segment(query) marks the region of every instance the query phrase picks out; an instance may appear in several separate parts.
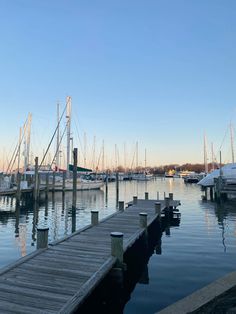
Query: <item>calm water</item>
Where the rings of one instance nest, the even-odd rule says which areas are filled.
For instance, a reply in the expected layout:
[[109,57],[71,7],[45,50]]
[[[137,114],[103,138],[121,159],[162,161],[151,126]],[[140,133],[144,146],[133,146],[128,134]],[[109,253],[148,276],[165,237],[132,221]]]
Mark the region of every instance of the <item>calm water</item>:
[[[129,301],[125,306],[124,313],[128,314],[135,313],[153,313],[183,297],[223,275],[231,271],[235,270],[236,260],[236,206],[230,203],[217,207],[215,203],[201,201],[201,195],[200,188],[196,185],[186,185],[182,179],[174,179],[170,178],[163,180],[159,179],[148,182],[124,182],[120,183],[119,199],[127,202],[135,195],[143,198],[145,190],[149,192],[150,198],[156,198],[158,190],[162,199],[164,192],[174,192],[174,199],[180,199],[182,204],[179,208],[182,215],[179,227],[172,227],[169,235],[162,234],[162,255],[153,254],[149,261],[148,266],[149,284],[143,284],[137,283]],[[36,226],[46,225],[50,227],[49,241],[53,241],[63,236],[71,233],[73,224],[71,212],[71,193],[66,193],[64,200],[61,193],[55,193],[54,197],[50,196],[48,206],[43,205],[36,209],[30,204],[26,204],[20,208],[16,208],[14,200],[6,197],[0,199],[0,268],[35,250],[36,238]],[[101,218],[113,213],[116,209],[116,202],[115,183],[110,183],[107,197],[103,190],[78,192],[78,199],[76,221],[76,229],[86,225],[90,223],[90,209],[99,209]]]

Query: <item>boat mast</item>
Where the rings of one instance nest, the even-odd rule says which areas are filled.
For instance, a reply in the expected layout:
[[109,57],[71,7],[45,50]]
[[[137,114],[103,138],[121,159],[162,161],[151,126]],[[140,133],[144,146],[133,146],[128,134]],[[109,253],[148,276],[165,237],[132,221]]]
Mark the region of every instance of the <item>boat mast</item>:
[[59,126],[60,122],[60,115],[59,108],[60,110],[59,106],[60,106],[58,102],[57,104],[57,139],[56,143],[57,141],[56,148],[56,167],[58,172],[60,166],[60,164],[59,166],[60,162],[59,158],[60,152],[60,125]]
[[234,163],[234,133],[232,122],[230,125],[230,131],[231,143],[231,147],[232,159],[232,163]]
[[85,169],[87,165],[86,164],[86,157],[87,143],[86,132],[84,132],[84,167]]
[[136,143],[136,171],[138,171],[138,140]]
[[71,129],[71,97],[69,96],[67,96],[66,101],[66,110],[67,128],[67,152],[66,167],[67,171],[69,171],[70,155],[70,147]]
[[208,173],[208,169],[207,156],[207,151],[206,147],[207,145],[206,140],[206,136],[204,133],[204,161],[205,169],[205,173]]
[[102,144],[103,142],[102,147],[102,171],[104,172],[105,169],[104,164],[104,139],[103,141]]
[[211,147],[212,159],[212,169],[213,171],[215,167],[213,166],[215,166],[214,161],[214,152],[213,143],[211,143]]
[[21,149],[21,145],[22,133],[22,129],[20,126],[19,137],[18,152],[18,162],[17,171],[19,174],[20,165],[20,161]]
[[26,123],[24,125],[23,129],[24,129],[23,133],[24,139],[25,137],[24,144],[24,170],[25,172],[28,166],[29,166],[30,152],[30,146],[31,128],[32,114],[30,113],[29,112],[28,117]]

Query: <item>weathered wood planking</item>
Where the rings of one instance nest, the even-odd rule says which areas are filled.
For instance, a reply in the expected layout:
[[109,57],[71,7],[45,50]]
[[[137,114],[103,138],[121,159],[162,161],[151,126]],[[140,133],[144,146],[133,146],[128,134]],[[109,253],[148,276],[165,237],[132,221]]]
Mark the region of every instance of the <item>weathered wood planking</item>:
[[[59,313],[63,314],[68,313],[72,313],[86,298],[106,275],[114,265],[116,260],[111,254],[111,244],[110,233],[116,231],[124,233],[124,251],[128,249],[141,235],[144,231],[139,225],[139,213],[145,211],[148,215],[148,225],[157,218],[154,207],[156,200],[138,200],[137,204],[129,207],[123,211],[117,212],[102,220],[98,225],[85,227],[71,235],[51,244],[48,249],[41,249],[21,259],[12,265],[5,268],[0,271],[0,313]],[[176,207],[179,205],[179,201],[171,201],[170,205]],[[161,203],[161,210],[165,209],[165,202],[157,200]]]

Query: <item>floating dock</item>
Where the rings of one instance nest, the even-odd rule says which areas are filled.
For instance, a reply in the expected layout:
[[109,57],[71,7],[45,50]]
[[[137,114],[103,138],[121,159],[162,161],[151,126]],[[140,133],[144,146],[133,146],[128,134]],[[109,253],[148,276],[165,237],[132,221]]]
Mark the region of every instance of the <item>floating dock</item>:
[[[181,203],[168,198],[164,201],[156,200],[141,200],[134,198],[133,202],[129,203],[129,207],[125,209],[121,206],[119,211],[99,222],[93,216],[91,225],[77,231],[73,234],[51,244],[47,248],[39,249],[0,271],[0,313],[71,313],[75,312],[101,281],[110,271],[115,265],[117,268],[118,257],[113,253],[120,249],[117,243],[114,251],[111,247],[111,238],[114,237],[115,241],[122,236],[123,242],[123,254],[148,230],[148,226],[164,212],[167,208],[175,208]],[[120,202],[122,206],[125,203]],[[142,219],[146,217],[146,221]]]

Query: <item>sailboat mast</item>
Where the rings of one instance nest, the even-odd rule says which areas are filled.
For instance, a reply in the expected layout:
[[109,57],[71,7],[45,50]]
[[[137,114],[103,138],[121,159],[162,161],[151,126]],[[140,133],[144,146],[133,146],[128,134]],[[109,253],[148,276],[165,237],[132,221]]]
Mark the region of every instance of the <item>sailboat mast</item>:
[[214,152],[213,143],[211,143],[211,147],[212,159],[212,169],[213,171],[215,167],[213,166],[215,166],[214,161]]
[[87,165],[86,164],[86,156],[87,146],[87,142],[86,131],[84,134],[84,167],[85,169]]
[[19,173],[20,166],[20,162],[21,148],[21,143],[22,133],[22,129],[20,126],[19,137],[18,152],[18,163],[17,170]]
[[59,163],[60,163],[59,161],[60,147],[59,148],[60,142],[60,124],[59,126],[60,120],[60,112],[59,103],[57,103],[57,139],[56,144],[57,142],[56,147],[56,167],[58,171],[60,167]]
[[136,172],[138,169],[138,140],[136,143]]
[[230,125],[230,131],[231,143],[231,147],[232,159],[232,163],[234,163],[234,133],[232,122]]
[[207,156],[207,151],[206,147],[207,145],[206,140],[206,136],[204,133],[204,161],[205,169],[205,173],[208,173],[208,169]]
[[69,170],[70,156],[70,145],[71,129],[71,97],[69,96],[67,96],[66,107],[67,105],[66,109],[67,115],[66,113],[67,125],[67,153],[66,166],[67,170]]
[[102,150],[102,169],[103,173],[105,169],[104,162],[104,157],[105,159],[104,152],[104,141],[103,139]]

